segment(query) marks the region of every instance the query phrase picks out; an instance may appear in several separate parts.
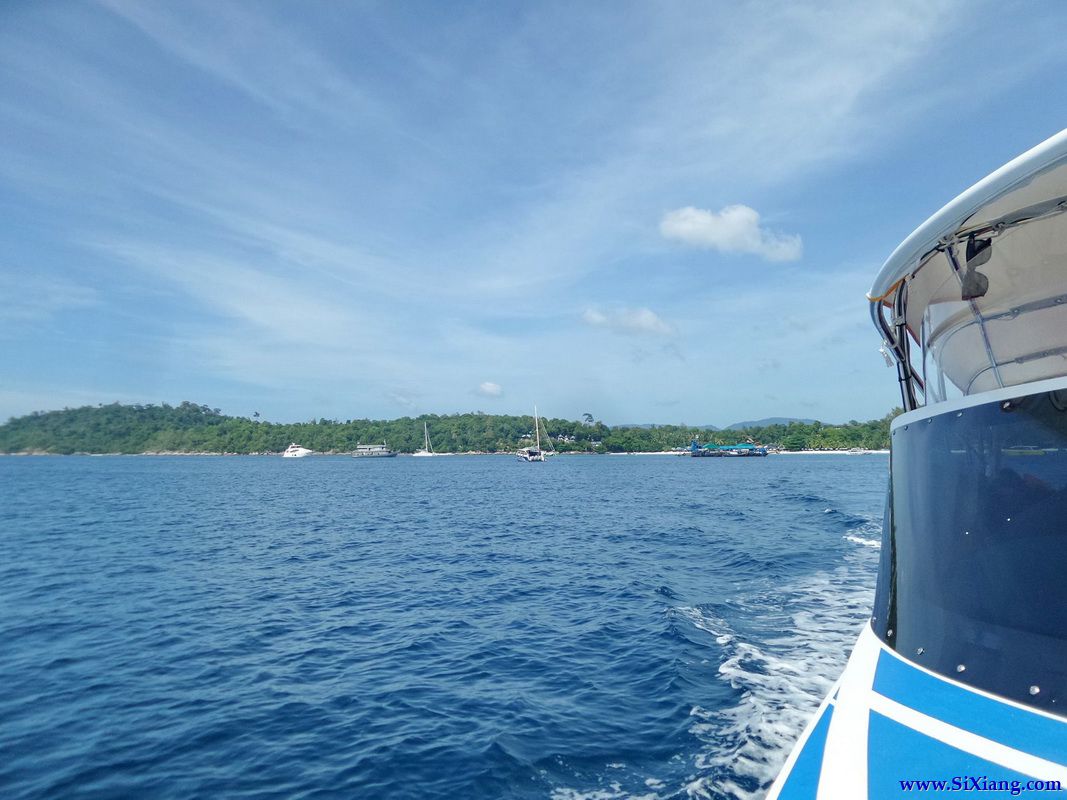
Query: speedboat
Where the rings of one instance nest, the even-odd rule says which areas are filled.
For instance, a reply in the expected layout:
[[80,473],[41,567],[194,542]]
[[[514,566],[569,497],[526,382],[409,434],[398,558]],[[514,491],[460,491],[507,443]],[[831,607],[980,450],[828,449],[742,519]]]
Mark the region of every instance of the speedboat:
[[872,316],[895,371],[905,412],[891,423],[890,479],[874,607],[841,676],[805,730],[769,792],[769,800],[854,800],[996,791],[1005,798],[1067,787],[1067,318],[1067,131],[1063,131],[1002,167],[946,205],[909,236],[886,261],[869,294]]
[[288,458],[301,458],[309,455],[313,453],[312,450],[301,446],[292,442],[282,454],[283,457]]

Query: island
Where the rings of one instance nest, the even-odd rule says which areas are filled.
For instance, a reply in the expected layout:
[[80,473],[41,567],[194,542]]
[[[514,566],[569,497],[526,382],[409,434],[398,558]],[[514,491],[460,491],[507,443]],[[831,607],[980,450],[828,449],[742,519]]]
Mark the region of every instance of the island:
[[[133,405],[116,403],[35,413],[15,418],[0,426],[0,454],[157,454],[180,453],[231,454],[280,454],[294,441],[318,453],[351,453],[359,444],[385,442],[399,453],[413,453],[424,444],[424,423],[439,452],[464,453],[491,453],[512,452],[528,443],[533,431],[533,416],[512,416],[475,412],[407,417],[390,420],[351,419],[346,421],[321,419],[297,423],[273,423],[250,417],[225,415],[220,409],[185,401],[177,405],[161,404]],[[691,440],[722,445],[746,440],[786,451],[819,451],[880,450],[889,448],[889,423],[901,410],[895,409],[879,420],[834,425],[807,421],[778,421],[773,424],[719,429],[678,424],[620,425],[610,427],[586,413],[580,420],[541,419],[554,449],[561,454],[649,453],[687,450]]]

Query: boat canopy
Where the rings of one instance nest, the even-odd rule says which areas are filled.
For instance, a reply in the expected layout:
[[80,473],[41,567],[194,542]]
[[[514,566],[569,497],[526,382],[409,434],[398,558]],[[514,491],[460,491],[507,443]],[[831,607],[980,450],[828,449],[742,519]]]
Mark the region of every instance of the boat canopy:
[[1067,375],[1067,213],[1067,129],[1003,166],[949,203],[915,231],[888,258],[869,293],[874,320],[896,362],[906,409],[957,397]]

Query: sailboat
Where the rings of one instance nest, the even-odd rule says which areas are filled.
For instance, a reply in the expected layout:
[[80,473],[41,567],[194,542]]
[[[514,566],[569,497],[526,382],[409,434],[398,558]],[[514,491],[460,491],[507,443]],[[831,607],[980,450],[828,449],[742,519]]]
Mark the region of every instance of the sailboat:
[[437,455],[433,450],[429,437],[427,424],[424,420],[424,447],[414,452],[412,456],[421,457],[428,457]]
[[540,422],[536,405],[534,408],[535,436],[536,442],[535,446],[523,448],[518,451],[517,455],[518,461],[529,462],[545,462],[547,453],[541,448],[540,429]]

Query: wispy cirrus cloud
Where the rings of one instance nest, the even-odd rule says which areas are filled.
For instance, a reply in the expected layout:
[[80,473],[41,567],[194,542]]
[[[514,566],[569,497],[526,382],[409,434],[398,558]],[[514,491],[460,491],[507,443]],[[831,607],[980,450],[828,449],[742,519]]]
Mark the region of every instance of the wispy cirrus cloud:
[[273,275],[245,261],[216,253],[130,240],[102,240],[94,244],[96,248],[116,260],[180,289],[198,303],[229,319],[253,326],[274,339],[307,345],[319,345],[358,341],[362,330],[376,322],[372,315],[362,321],[351,313],[328,287],[310,286],[297,275]]
[[675,333],[673,328],[649,308],[623,308],[604,311],[596,308],[587,308],[582,315],[583,322],[591,326],[607,329],[614,332],[633,335],[669,336]]
[[[100,302],[99,291],[68,279],[51,276],[27,274],[27,270],[0,267],[0,297],[6,298],[6,302],[0,302],[0,338],[4,335],[6,325],[40,322],[67,311],[92,307]],[[8,333],[15,333],[13,327]]]
[[[268,15],[226,3],[188,4],[181,9],[120,0],[97,0],[100,4],[139,30],[175,56],[281,114],[287,121],[306,126],[308,113],[351,122],[369,114],[382,115],[382,108],[348,76],[314,47],[270,19]],[[263,46],[270,47],[271,58],[263,58]]]
[[497,383],[489,381],[485,381],[480,384],[476,392],[484,397],[497,398],[501,396],[503,391],[502,387]]
[[760,214],[750,207],[738,204],[727,206],[717,213],[689,206],[666,213],[660,223],[660,232],[665,238],[694,246],[732,254],[752,254],[773,262],[798,260],[804,254],[801,237],[795,234],[786,234],[766,228],[761,223]]
[[[26,308],[72,343],[67,362],[91,363],[98,386],[143,387],[164,372],[181,396],[221,405],[245,392],[274,417],[306,418],[332,399],[340,416],[468,409],[480,383],[501,386],[500,404],[532,397],[554,409],[613,408],[623,420],[653,413],[650,385],[693,388],[683,408],[704,409],[711,387],[680,373],[671,350],[697,363],[751,362],[781,341],[768,330],[766,297],[788,270],[732,270],[709,290],[705,251],[784,262],[811,252],[811,274],[843,271],[827,244],[840,235],[842,165],[913,158],[920,138],[943,136],[923,113],[967,92],[969,113],[982,115],[1011,88],[1022,105],[1036,74],[1049,74],[1064,60],[1056,26],[1015,15],[995,71],[984,68],[984,54],[945,51],[938,34],[948,22],[977,31],[957,0],[908,0],[871,9],[840,0],[767,6],[627,5],[624,10],[543,5],[523,12],[435,6],[416,16],[387,5],[248,5],[191,0],[179,9],[124,0],[79,5],[30,4],[0,35],[0,200],[10,217],[5,258],[27,276]],[[0,318],[0,371],[15,381],[51,385],[39,374],[59,348]],[[85,329],[117,353],[136,337],[143,360],[126,367],[81,347]],[[794,282],[788,303],[818,315],[830,307],[825,293]],[[589,365],[548,387],[539,379],[578,350],[590,353]],[[878,196],[871,198],[871,214],[897,215]],[[891,183],[884,197],[907,196],[902,183]],[[574,308],[572,298],[597,298],[597,306]],[[975,145],[951,156],[971,164]],[[643,379],[632,381],[633,362],[640,359]],[[723,207],[741,197],[752,207]]]
[[387,396],[389,400],[398,406],[411,410],[417,409],[418,405],[418,399],[401,390],[392,390],[387,392]]

